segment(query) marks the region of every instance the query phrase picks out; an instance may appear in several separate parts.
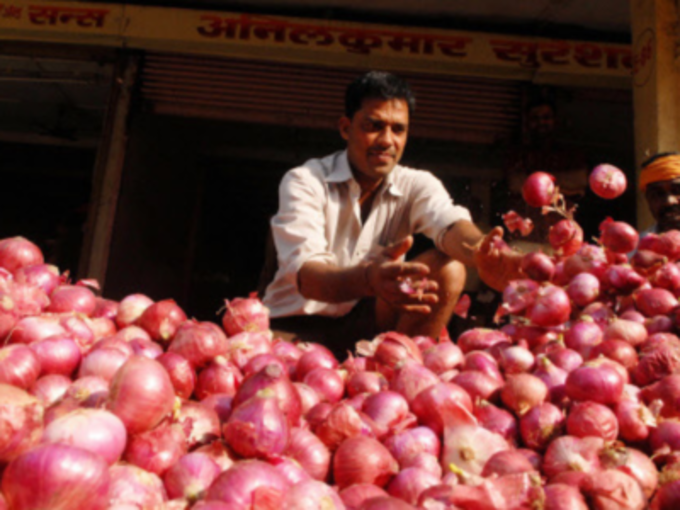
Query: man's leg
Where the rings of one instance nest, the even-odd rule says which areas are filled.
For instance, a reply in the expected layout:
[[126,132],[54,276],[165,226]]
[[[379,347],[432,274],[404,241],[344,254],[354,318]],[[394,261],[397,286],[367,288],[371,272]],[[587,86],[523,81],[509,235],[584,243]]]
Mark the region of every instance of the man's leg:
[[413,260],[426,264],[430,269],[429,279],[437,281],[439,288],[438,295],[440,300],[436,305],[432,305],[432,312],[426,315],[414,313],[399,312],[380,299],[376,303],[376,321],[380,331],[395,330],[412,337],[422,335],[437,339],[443,327],[447,326],[464,287],[466,278],[465,266],[459,261],[453,260],[438,250],[433,249],[424,252]]

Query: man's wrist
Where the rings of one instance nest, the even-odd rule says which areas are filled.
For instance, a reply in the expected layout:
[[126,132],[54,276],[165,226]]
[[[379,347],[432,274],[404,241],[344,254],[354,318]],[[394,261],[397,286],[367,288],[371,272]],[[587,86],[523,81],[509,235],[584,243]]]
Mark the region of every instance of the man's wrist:
[[363,273],[364,285],[365,291],[367,296],[374,296],[375,293],[371,278],[371,271],[372,273],[374,262],[365,262],[363,265]]

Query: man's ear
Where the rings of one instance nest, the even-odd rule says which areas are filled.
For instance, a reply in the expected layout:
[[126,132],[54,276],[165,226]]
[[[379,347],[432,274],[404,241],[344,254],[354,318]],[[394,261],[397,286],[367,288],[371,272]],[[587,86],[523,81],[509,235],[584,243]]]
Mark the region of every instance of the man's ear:
[[338,122],[338,128],[341,135],[343,139],[347,141],[349,137],[349,129],[351,124],[351,120],[346,116],[342,116]]

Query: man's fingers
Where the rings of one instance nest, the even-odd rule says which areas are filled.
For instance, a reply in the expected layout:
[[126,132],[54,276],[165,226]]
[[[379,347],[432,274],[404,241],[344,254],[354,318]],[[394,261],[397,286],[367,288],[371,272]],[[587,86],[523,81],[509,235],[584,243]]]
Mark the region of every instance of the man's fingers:
[[424,277],[429,274],[429,267],[424,264],[416,262],[408,262],[404,263],[399,263],[387,264],[383,266],[383,276],[387,278],[394,279],[401,277],[418,276]]

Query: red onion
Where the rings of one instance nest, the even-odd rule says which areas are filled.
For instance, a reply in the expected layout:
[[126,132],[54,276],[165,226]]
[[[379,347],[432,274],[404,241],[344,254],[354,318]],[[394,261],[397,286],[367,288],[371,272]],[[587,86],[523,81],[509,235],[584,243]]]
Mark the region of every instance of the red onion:
[[231,361],[241,370],[255,357],[259,355],[271,352],[271,343],[269,334],[261,332],[242,332],[228,339],[228,350]]
[[588,510],[588,507],[580,491],[575,487],[560,483],[551,483],[544,487],[545,502],[543,508],[545,510]]
[[39,316],[35,317],[27,317],[20,320],[12,330],[6,340],[7,343],[17,343],[30,344],[55,335],[65,335],[66,331],[59,323],[58,318],[51,316]]
[[299,394],[289,379],[286,372],[282,370],[280,366],[276,365],[269,365],[262,370],[244,379],[239,388],[235,396],[232,404],[234,408],[238,406],[243,402],[255,396],[261,390],[267,388],[271,388],[278,402],[278,406],[287,418],[288,422],[291,427],[298,425],[301,414],[301,402]]
[[322,481],[326,480],[329,471],[331,455],[327,447],[311,432],[300,428],[293,428],[290,432],[290,440],[285,452],[285,454],[296,460],[312,478]]
[[564,429],[565,419],[564,415],[560,409],[553,404],[545,402],[534,407],[520,419],[519,427],[523,443],[527,447],[537,451],[542,451],[557,437],[562,434]]
[[116,509],[161,508],[167,499],[167,495],[162,480],[156,475],[131,464],[120,463],[109,467],[110,480],[109,499],[110,509]]
[[518,345],[514,345],[500,350],[499,363],[505,374],[516,374],[530,371],[533,369],[535,362],[534,356],[530,350]]
[[304,353],[299,359],[296,370],[296,376],[298,380],[303,380],[307,373],[318,367],[323,367],[331,369],[335,369],[339,366],[337,360],[330,351],[315,348]]
[[361,508],[364,503],[371,499],[387,497],[388,495],[383,489],[371,483],[362,483],[352,485],[340,491],[339,495],[348,509],[356,509]]
[[50,264],[37,264],[30,266],[25,266],[19,269],[15,272],[16,280],[26,282],[27,284],[41,288],[46,294],[50,295],[61,282],[61,280],[58,267]]
[[301,412],[302,416],[306,416],[309,411],[318,404],[320,403],[320,398],[318,393],[313,389],[307,385],[303,383],[298,382],[294,382],[293,384],[299,395],[301,404]]
[[338,371],[322,367],[318,367],[306,373],[303,382],[315,390],[319,395],[322,401],[327,401],[333,403],[337,402],[343,397],[345,388],[343,379]]
[[233,467],[218,476],[208,490],[206,500],[216,500],[226,503],[231,503],[237,508],[253,508],[262,496],[268,496],[272,497],[272,504],[282,501],[289,487],[289,483],[281,473],[274,467],[262,461],[256,460],[248,460],[235,463]]
[[680,422],[666,420],[659,423],[656,428],[651,431],[649,441],[649,445],[654,453],[668,446],[672,450],[680,450]]
[[452,464],[468,473],[475,475],[480,475],[486,463],[491,456],[500,451],[509,449],[509,445],[503,437],[480,426],[462,425],[463,426],[446,427],[444,433],[444,446],[442,456],[442,466],[448,466]]
[[153,340],[160,341],[169,341],[175,334],[183,323],[188,319],[183,311],[173,299],[168,299],[154,303],[146,308],[137,321],[137,325],[147,331]]
[[576,253],[568,257],[564,263],[564,272],[567,280],[563,285],[567,285],[569,280],[574,278],[580,273],[589,273],[599,278],[602,276],[608,264],[607,256],[600,246],[584,244]]
[[669,332],[673,330],[674,326],[673,320],[669,317],[664,315],[660,315],[644,320],[644,325],[649,335],[661,332]]
[[[466,353],[465,360],[463,371],[478,370],[500,381],[503,381],[503,377],[500,372],[496,359],[490,354],[484,351],[474,351]],[[504,344],[495,344],[499,346]]]
[[[116,301],[100,297],[96,297],[96,306],[92,316],[93,318],[104,319],[111,321],[115,329],[114,334],[117,329],[115,319],[118,312],[119,303]],[[57,274],[59,269],[55,268],[57,272]]]
[[272,354],[285,363],[288,368],[289,377],[293,378],[296,374],[295,373],[298,361],[304,353],[301,349],[291,342],[287,342],[279,339],[275,339],[271,346]]
[[547,355],[551,362],[568,373],[583,364],[583,357],[575,350],[568,348],[563,348],[548,353]]
[[492,455],[486,463],[481,474],[483,477],[498,476],[509,474],[535,471],[534,467],[528,459],[523,454],[516,450],[503,450]]
[[368,393],[373,394],[388,389],[388,383],[386,379],[380,372],[359,371],[349,376],[346,386],[348,395],[351,397],[361,393]]
[[633,400],[628,400],[622,399],[616,406],[615,411],[617,420],[619,424],[620,436],[624,441],[635,442],[646,441],[649,436],[651,428],[656,427],[657,424],[656,419],[647,406],[640,402]]
[[374,340],[375,350],[373,357],[377,363],[391,369],[393,369],[406,360],[411,360],[422,364],[423,360],[421,352],[415,341],[403,334],[392,331],[378,335]]
[[639,237],[637,231],[630,225],[624,222],[614,221],[610,218],[606,218],[599,227],[601,235],[600,241],[607,250],[616,253],[627,253],[632,251],[637,247]]
[[470,371],[462,372],[454,377],[452,382],[460,386],[466,390],[474,401],[479,399],[486,400],[494,400],[504,383],[480,371],[472,370]]
[[47,308],[47,311],[55,313],[76,312],[89,316],[93,313],[96,307],[96,298],[93,292],[89,289],[83,286],[75,285],[61,285],[54,290],[50,296],[50,304]]
[[508,411],[482,400],[478,402],[473,414],[478,419],[478,424],[490,431],[498,434],[505,438],[509,443],[514,444],[517,442],[518,434],[518,428],[517,421],[514,415]]
[[220,423],[225,423],[231,413],[233,397],[225,394],[213,394],[201,400],[201,404],[215,411],[219,419]]
[[539,282],[546,281],[550,281],[554,275],[555,271],[555,265],[552,259],[547,255],[541,252],[530,252],[523,257],[521,267],[525,274],[529,276],[532,280]]
[[156,359],[163,354],[163,347],[156,342],[149,340],[138,338],[132,339],[129,343],[133,350],[136,355],[142,356],[146,357],[150,359]]
[[174,389],[167,373],[161,364],[154,360],[139,356],[133,356],[118,370],[112,381],[107,404],[107,408],[123,421],[129,434],[135,434],[149,430],[156,426],[162,419],[172,411],[174,402]]
[[336,491],[327,484],[314,480],[307,480],[294,485],[287,493],[282,507],[291,510],[307,510],[313,508],[345,509],[344,505],[340,497]]
[[623,194],[627,186],[627,182],[625,174],[618,168],[610,164],[600,164],[594,168],[589,177],[589,185],[592,191],[601,198],[608,199],[612,199],[617,198]]
[[415,456],[421,453],[427,453],[439,457],[441,449],[441,444],[438,436],[430,429],[426,427],[415,427],[393,435],[385,441],[385,445],[397,461],[402,465],[407,463]]
[[616,416],[609,408],[601,404],[594,402],[580,402],[573,405],[567,418],[567,433],[573,436],[580,437],[593,436],[600,437],[606,441],[614,441],[618,436],[619,428]]
[[57,374],[51,374],[38,378],[30,389],[30,394],[36,396],[45,407],[48,407],[60,400],[64,395],[72,382],[68,377]]
[[659,288],[650,288],[637,291],[634,296],[636,308],[647,317],[651,317],[659,315],[668,315],[678,304],[678,300],[672,293],[667,290]]
[[8,462],[37,443],[40,438],[42,430],[43,407],[37,399],[19,388],[4,384],[0,384],[0,462]]
[[273,353],[267,353],[259,354],[250,359],[247,364],[243,368],[243,375],[247,377],[259,371],[270,364],[278,364],[285,371],[289,372],[289,365],[279,358]]
[[134,324],[141,316],[146,309],[154,303],[152,299],[143,294],[132,294],[127,296],[120,301],[115,319],[118,328],[123,328]]
[[137,338],[142,338],[146,340],[151,340],[150,334],[143,329],[137,326],[131,325],[133,326],[128,326],[119,330],[115,336],[127,342]]
[[29,240],[22,237],[14,237],[0,240],[0,267],[5,268],[13,274],[22,268],[44,263],[43,255],[40,249]]
[[166,352],[156,359],[167,371],[177,396],[185,399],[189,398],[193,393],[196,382],[196,375],[188,360],[179,354],[172,352]]
[[603,340],[603,333],[596,323],[591,321],[579,321],[572,325],[565,333],[564,340],[567,347],[576,351],[584,357],[588,357],[591,349]]
[[345,439],[359,435],[365,435],[370,436],[374,435],[372,427],[362,417],[348,402],[342,401],[333,406],[325,419],[318,424],[313,430],[322,442],[332,450],[335,450]]
[[400,423],[402,423],[410,417],[409,406],[404,396],[398,393],[391,391],[384,391],[369,396],[365,401],[362,410],[366,414],[377,423],[394,431]]
[[624,340],[609,339],[611,340],[606,340],[594,347],[590,355],[595,358],[603,356],[619,363],[628,370],[635,368],[638,363],[638,356],[634,347]]
[[195,389],[196,397],[201,400],[212,394],[221,393],[233,396],[236,395],[238,389],[244,378],[240,370],[232,363],[228,361],[222,356],[217,356],[206,368],[199,373]]
[[386,448],[376,440],[368,437],[357,436],[346,439],[340,445],[335,453],[333,460],[333,475],[336,483],[341,490],[355,483],[372,483],[383,488],[398,471],[398,463]]
[[503,292],[503,304],[499,313],[500,315],[505,314],[518,314],[534,303],[539,287],[538,283],[527,279],[513,280],[507,285]]
[[386,497],[376,497],[368,500],[361,506],[361,510],[411,510],[415,507],[397,498],[388,496]]
[[13,385],[22,389],[27,389],[34,384],[41,372],[40,362],[38,358],[28,346],[19,344],[9,345],[0,349],[0,383]]
[[126,362],[130,358],[130,354],[124,352],[120,349],[113,347],[102,347],[91,351],[83,357],[78,373],[78,377],[93,376],[98,376],[107,381],[111,381],[116,373]]
[[680,480],[671,480],[661,485],[651,501],[650,509],[653,510],[676,509],[680,503]]
[[387,491],[390,495],[413,505],[417,505],[421,493],[425,490],[440,483],[440,478],[423,469],[415,467],[410,467],[404,469],[397,474],[388,485]]
[[501,331],[483,328],[473,328],[460,335],[457,341],[457,344],[461,349],[465,353],[476,350],[484,350],[500,342],[505,342],[510,343],[510,337]]
[[546,285],[538,290],[535,301],[529,310],[528,317],[531,322],[539,326],[547,327],[560,325],[568,320],[571,312],[571,307],[569,297],[565,291],[561,288],[553,285]]
[[265,332],[269,330],[269,311],[254,295],[249,298],[236,298],[230,301],[225,299],[225,306],[226,310],[222,320],[223,327],[229,336],[232,336],[242,332]]
[[237,457],[235,453],[230,450],[222,440],[217,440],[202,446],[193,451],[207,454],[220,468],[221,472],[223,472],[231,468],[237,461]]
[[558,404],[563,403],[566,397],[565,391],[565,384],[568,372],[552,363],[546,355],[539,355],[537,359],[537,367],[532,374],[542,380],[549,391],[550,399],[553,403]]
[[140,433],[129,438],[123,458],[128,462],[148,471],[161,476],[183,456],[187,453],[186,437],[180,424],[172,424],[166,421],[151,430]]
[[407,360],[395,373],[390,383],[390,389],[402,394],[410,404],[421,391],[439,382],[438,376],[422,365],[416,362]]
[[420,468],[436,476],[438,480],[441,480],[443,471],[438,458],[430,453],[422,452],[408,458],[401,466],[402,470],[411,467],[415,467]]
[[574,400],[581,401],[591,400],[598,403],[605,404],[612,404],[617,402],[620,398],[622,394],[625,382],[622,376],[614,369],[609,366],[603,365],[598,367],[590,365],[587,363],[569,373],[565,385],[566,392],[569,397]]
[[193,367],[201,367],[207,364],[217,356],[224,354],[227,349],[228,343],[227,339],[223,332],[212,323],[204,322],[196,322],[190,321],[178,327],[168,348],[168,352],[173,352],[182,356],[189,361]]
[[662,345],[655,348],[647,350],[643,348],[636,367],[631,372],[636,383],[641,386],[645,386],[660,380],[665,377],[674,373],[680,368],[680,348],[667,345]]
[[106,463],[100,456],[79,448],[62,444],[49,444],[39,446],[21,455],[11,462],[5,471],[2,481],[2,490],[7,500],[9,507],[15,510],[42,509],[59,510],[71,510],[75,508],[85,508],[95,510],[105,510],[108,506],[108,494],[110,479]]
[[657,487],[659,479],[659,474],[653,461],[641,451],[636,449],[612,445],[604,449],[600,454],[600,458],[604,468],[617,469],[633,477],[640,484],[647,499],[651,497]]
[[555,182],[555,177],[545,172],[534,172],[525,179],[522,189],[522,195],[525,202],[532,207],[541,207],[550,205],[555,197],[557,192]]
[[[328,417],[333,410],[338,406],[333,404],[320,402],[309,410],[305,415],[304,419],[301,424],[302,426],[307,427],[312,430],[316,430]],[[348,402],[346,402],[347,406],[352,407],[352,409],[357,410]],[[354,417],[358,418],[355,413]]]
[[220,473],[220,468],[209,456],[203,453],[191,453],[183,456],[171,468],[167,470],[163,478],[164,485],[170,498],[178,498],[182,497],[191,501],[195,501],[202,498],[207,490]]
[[579,225],[573,221],[568,219],[564,219],[549,228],[548,238],[551,245],[557,255],[561,257],[567,257],[576,253],[581,247],[583,243],[583,231]]
[[78,447],[99,455],[109,464],[117,462],[125,449],[127,435],[124,425],[117,417],[108,411],[96,409],[79,409],[58,418],[47,425],[43,433],[42,443],[60,443]]
[[445,423],[454,424],[450,421],[456,419],[455,423],[477,424],[472,414],[473,405],[469,395],[463,388],[453,383],[438,383],[420,392],[412,402],[412,411],[417,416],[420,423],[432,429],[436,434],[442,435]]
[[530,374],[517,374],[508,376],[505,384],[501,390],[501,398],[504,404],[515,412],[520,417],[533,407],[545,401],[548,396],[548,388],[542,380],[535,376]]
[[219,416],[215,410],[208,406],[194,401],[183,401],[179,410],[175,412],[173,419],[177,423],[181,425],[186,437],[187,445],[189,449],[193,449],[198,446],[209,443],[221,437],[221,428]]
[[108,397],[109,391],[109,383],[105,380],[96,376],[87,376],[74,381],[68,389],[66,393],[66,397],[75,400],[84,407],[98,407],[105,402]]
[[234,407],[230,416],[223,428],[224,438],[234,451],[245,457],[258,457],[265,458],[272,455],[281,454],[286,448],[289,438],[289,425],[285,417],[279,408],[273,390],[265,389],[258,392],[256,396]]
[[549,478],[553,478],[558,474],[565,471],[577,471],[585,473],[590,473],[600,469],[601,465],[598,454],[604,445],[604,441],[600,438],[594,437],[577,438],[572,436],[567,435],[555,438],[549,445],[545,453],[542,466],[544,474]]
[[569,283],[567,287],[567,293],[569,297],[577,306],[584,307],[594,302],[600,294],[600,282],[597,277],[589,273],[584,272],[576,275]]
[[463,354],[460,348],[455,344],[451,342],[442,342],[428,349],[423,352],[423,362],[426,367],[436,374],[441,374],[447,371],[460,366],[463,362]]
[[96,341],[103,338],[113,336],[117,333],[117,329],[115,323],[111,320],[107,318],[101,317],[93,317],[95,318],[87,319],[87,323],[94,336],[94,340]]
[[590,473],[581,487],[581,490],[588,500],[591,508],[594,510],[607,510],[611,508],[634,509],[642,510],[645,506],[645,499],[642,489],[635,479],[621,471],[613,469],[604,470]]
[[611,322],[604,331],[604,340],[616,339],[623,340],[630,344],[631,346],[636,347],[644,343],[648,336],[648,332],[644,325],[635,321],[631,321],[619,318]]

